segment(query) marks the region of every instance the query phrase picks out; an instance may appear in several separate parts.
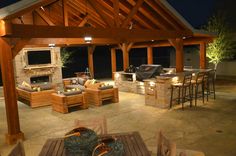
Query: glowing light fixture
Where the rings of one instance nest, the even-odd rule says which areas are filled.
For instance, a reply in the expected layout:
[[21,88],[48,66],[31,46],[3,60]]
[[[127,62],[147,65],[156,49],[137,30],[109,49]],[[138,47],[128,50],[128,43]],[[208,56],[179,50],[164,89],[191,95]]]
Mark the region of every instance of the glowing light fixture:
[[47,45],[51,48],[54,48],[55,46],[55,44],[53,43],[51,43]]
[[90,36],[85,36],[84,39],[85,43],[91,43],[92,39],[92,37]]

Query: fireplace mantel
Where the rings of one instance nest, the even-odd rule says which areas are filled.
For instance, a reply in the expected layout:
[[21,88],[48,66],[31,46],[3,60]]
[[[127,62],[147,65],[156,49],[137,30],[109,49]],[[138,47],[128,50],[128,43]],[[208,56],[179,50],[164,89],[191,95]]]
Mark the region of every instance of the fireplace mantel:
[[25,70],[32,70],[37,69],[35,70],[39,69],[50,68],[57,68],[57,65],[49,64],[51,65],[45,65],[39,66],[41,65],[33,66],[29,66],[22,68]]

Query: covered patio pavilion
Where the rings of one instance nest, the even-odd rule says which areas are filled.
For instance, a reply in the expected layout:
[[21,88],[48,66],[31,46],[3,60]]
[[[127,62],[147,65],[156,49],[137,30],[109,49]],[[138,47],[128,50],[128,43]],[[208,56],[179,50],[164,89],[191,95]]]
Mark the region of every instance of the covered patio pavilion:
[[[112,72],[116,72],[116,48],[121,48],[123,55],[123,70],[129,66],[129,52],[131,48],[147,47],[147,59],[148,64],[153,64],[153,55],[152,48],[162,46],[173,46],[176,51],[176,72],[183,72],[183,59],[184,55],[183,50],[183,45],[200,45],[200,68],[206,68],[206,44],[212,41],[214,36],[208,33],[196,30],[186,21],[164,0],[136,0],[138,1],[130,0],[126,1],[110,0],[105,1],[91,0],[36,0],[30,1],[26,0],[22,0],[0,10],[0,17],[1,21],[0,26],[0,46],[2,77],[4,88],[5,101],[8,130],[6,136],[6,142],[9,144],[15,143],[18,139],[24,139],[24,134],[21,130],[20,126],[15,88],[15,84],[13,60],[20,50],[25,47],[40,46],[47,46],[52,43],[58,46],[88,45],[88,55],[89,69],[93,75],[93,56],[94,46],[99,45],[113,45],[111,52]],[[85,43],[84,38],[87,36],[92,37],[91,43]]]

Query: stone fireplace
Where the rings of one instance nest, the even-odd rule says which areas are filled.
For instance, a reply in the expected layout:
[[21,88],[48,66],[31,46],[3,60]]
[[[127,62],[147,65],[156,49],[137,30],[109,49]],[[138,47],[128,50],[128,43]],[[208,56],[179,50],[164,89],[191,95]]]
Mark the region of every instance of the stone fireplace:
[[31,84],[43,83],[47,83],[51,82],[51,75],[44,75],[46,76],[41,76],[31,77],[30,80]]
[[[60,49],[59,47],[51,48],[47,47],[43,48],[41,47],[39,48],[23,48],[14,59],[15,70],[16,84],[20,84],[24,81],[31,84],[50,82],[54,84],[62,83],[61,59],[60,58]],[[41,57],[37,56],[38,55],[33,56],[34,58],[35,56],[36,60],[29,60],[32,59],[32,54],[34,55],[34,50],[36,55],[42,53]],[[45,59],[45,54],[47,55]]]

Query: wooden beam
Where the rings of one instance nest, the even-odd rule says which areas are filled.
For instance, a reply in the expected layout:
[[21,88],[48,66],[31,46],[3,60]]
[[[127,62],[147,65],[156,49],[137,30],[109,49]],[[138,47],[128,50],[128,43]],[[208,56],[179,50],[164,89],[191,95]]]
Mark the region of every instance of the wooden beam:
[[34,25],[30,25],[12,24],[12,30],[11,34],[6,34],[8,35],[3,37],[27,38],[82,38],[87,35],[89,34],[90,35],[94,38],[115,38],[120,40],[121,41],[139,42],[140,41],[161,40],[172,38],[181,38],[184,36],[188,36],[192,35],[188,32],[171,31],[159,30],[153,29],[155,30],[141,29],[136,29],[114,28],[103,28],[81,27],[73,27],[51,26],[44,26],[42,25],[38,26]]
[[130,12],[126,18],[123,22],[121,26],[123,28],[127,27],[127,26],[137,12],[141,5],[143,4],[144,0],[138,0],[135,5]]
[[94,70],[93,57],[93,53],[95,49],[95,46],[93,45],[89,46],[88,47],[88,64],[90,73],[92,78],[94,78]]
[[8,20],[0,20],[0,36],[6,36],[12,34],[12,25],[10,21]]
[[51,21],[50,17],[47,16],[45,12],[39,9],[37,9],[35,10],[38,15],[50,26],[55,26],[55,24]]
[[147,47],[147,63],[149,64],[153,64],[153,48],[151,47]]
[[20,39],[14,46],[12,49],[12,58],[14,59],[17,54],[26,46],[30,39]]
[[5,104],[7,120],[8,128],[8,132],[6,135],[6,140],[7,144],[12,144],[16,143],[16,141],[20,139],[24,139],[24,134],[21,132],[20,127],[18,109],[16,93],[15,81],[14,76],[14,69],[13,64],[11,47],[5,42],[0,37],[0,43],[1,67],[3,85],[4,93]]
[[96,2],[98,1],[92,0],[87,0],[92,7],[100,16],[108,26],[113,27],[113,22],[112,24],[111,20],[109,20],[107,16],[104,15],[102,7]]
[[68,10],[67,1],[69,0],[62,0],[62,4],[63,14],[63,20],[64,26],[68,26],[69,22],[68,24]]
[[[133,17],[132,19],[133,19],[138,22],[138,24],[142,26],[144,28],[149,29],[153,29],[153,26],[149,23],[146,22],[146,20],[138,15],[137,16],[137,12]],[[129,8],[127,4],[129,2],[124,1],[120,1],[120,11],[121,9],[120,13],[124,16],[125,19],[129,14],[131,9]],[[127,14],[124,14],[125,13]]]
[[13,19],[21,16],[34,10],[41,7],[41,6],[45,6],[54,2],[59,1],[57,0],[40,0],[39,2],[35,3],[29,7],[25,7],[25,8],[18,10],[20,11],[15,11],[11,14],[3,18],[6,19]]
[[112,78],[114,81],[114,71],[115,73],[117,69],[116,66],[116,49],[115,48],[111,48],[111,59],[112,73]]
[[[88,45],[88,43],[85,43],[84,38],[31,38],[27,43],[27,45],[37,45],[48,46],[48,44],[53,43],[57,45]],[[119,43],[119,41],[114,39],[99,38],[95,38],[92,40],[92,44],[100,45],[109,44],[115,44]]]
[[88,19],[88,15],[86,15],[79,24],[78,27],[82,27],[87,23]]
[[183,44],[183,40],[182,38],[179,38],[175,39],[170,39],[169,42],[170,42],[173,47],[174,45],[174,47],[176,51],[176,72],[183,72],[184,62],[182,61],[184,61],[183,57],[184,59]]
[[135,42],[130,42],[132,43],[127,44],[127,51],[129,52],[131,50],[134,43]]
[[113,0],[113,6],[114,10],[113,8],[114,15],[114,19],[115,25],[116,27],[120,27],[120,23],[119,12],[119,0]]
[[200,69],[206,69],[206,45],[203,41],[201,44],[200,42]]

